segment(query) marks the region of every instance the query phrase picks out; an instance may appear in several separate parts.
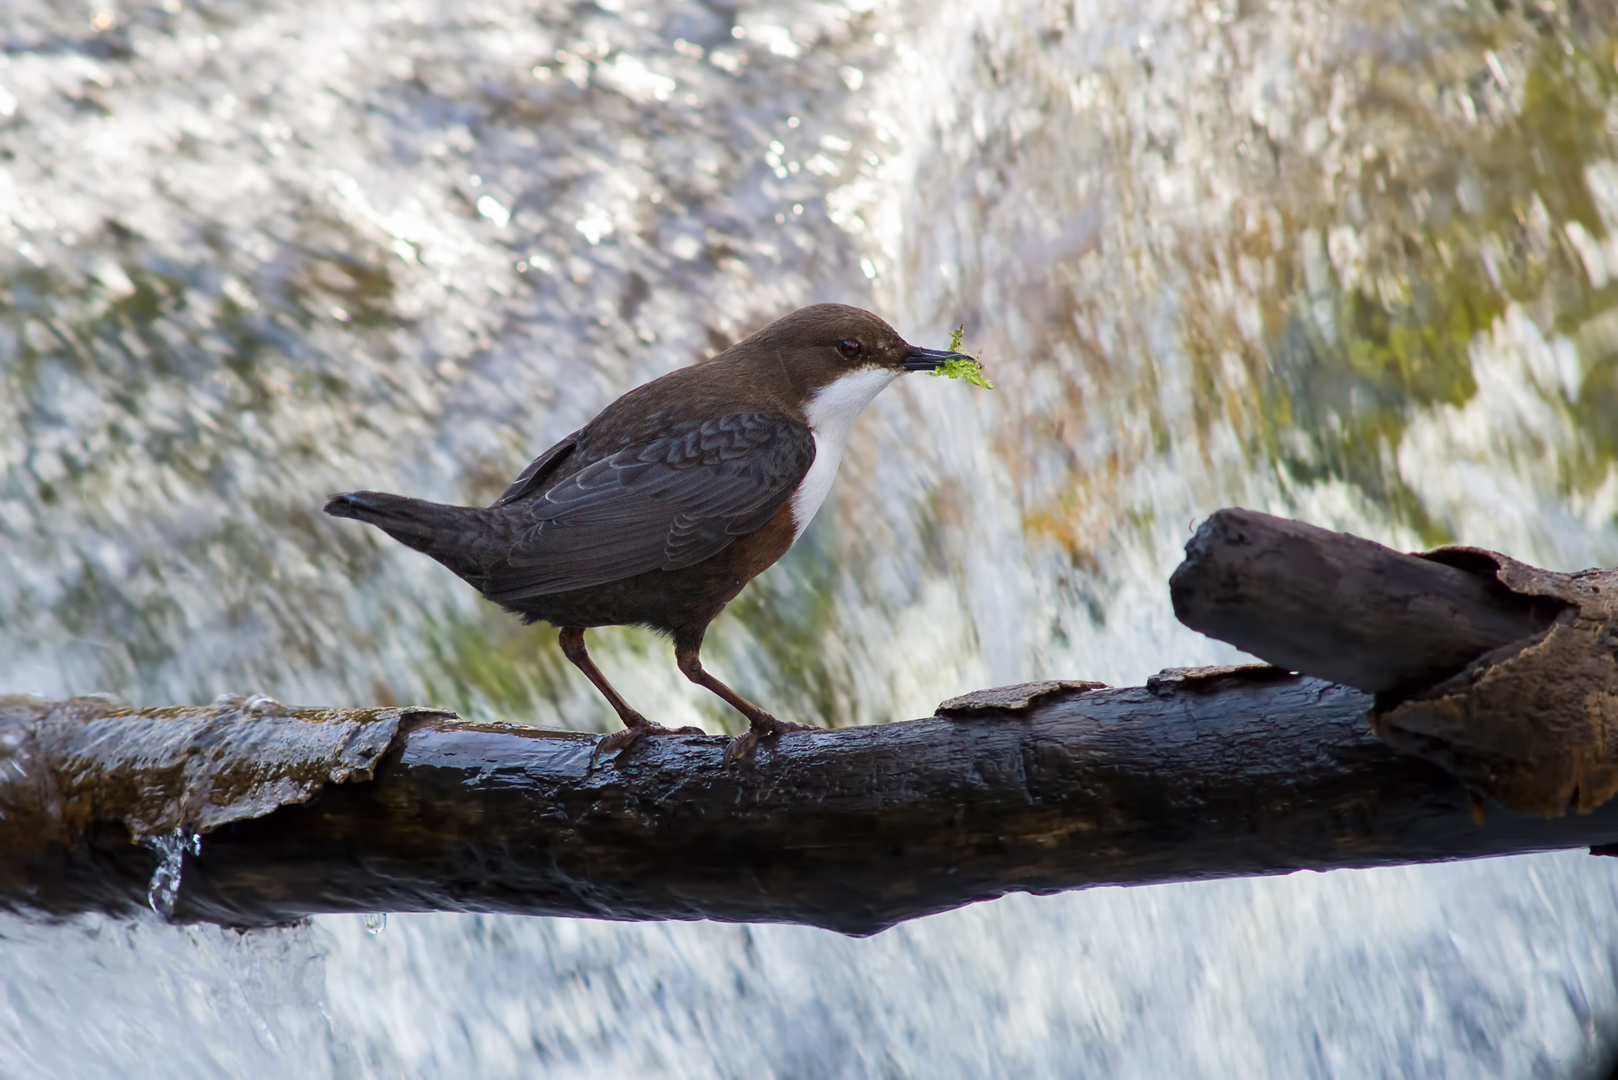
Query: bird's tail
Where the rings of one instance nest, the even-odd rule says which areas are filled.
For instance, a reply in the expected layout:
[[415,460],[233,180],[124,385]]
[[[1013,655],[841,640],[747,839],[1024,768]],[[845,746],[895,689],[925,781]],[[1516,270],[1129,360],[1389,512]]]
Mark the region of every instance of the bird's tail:
[[429,555],[465,579],[480,587],[487,561],[482,557],[493,545],[490,526],[485,512],[476,508],[447,505],[389,493],[363,491],[333,495],[324,506],[324,512],[335,517],[352,518],[376,526],[403,544]]

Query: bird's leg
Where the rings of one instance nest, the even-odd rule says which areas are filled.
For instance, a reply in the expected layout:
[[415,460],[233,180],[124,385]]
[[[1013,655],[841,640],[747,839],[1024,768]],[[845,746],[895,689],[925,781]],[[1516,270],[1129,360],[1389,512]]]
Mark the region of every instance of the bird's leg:
[[749,719],[749,730],[732,741],[726,753],[727,764],[750,757],[760,738],[779,735],[786,732],[816,730],[812,726],[778,719],[743,697],[704,669],[699,656],[704,634],[700,631],[694,635],[675,634],[676,662],[681,672],[691,681],[713,692]]
[[560,632],[560,645],[565,656],[586,675],[615,711],[625,726],[623,730],[603,737],[597,744],[592,754],[589,768],[593,769],[602,754],[624,749],[644,735],[705,734],[700,728],[689,727],[669,729],[649,721],[630,706],[616,691],[588,655],[584,642],[584,627],[563,627]]

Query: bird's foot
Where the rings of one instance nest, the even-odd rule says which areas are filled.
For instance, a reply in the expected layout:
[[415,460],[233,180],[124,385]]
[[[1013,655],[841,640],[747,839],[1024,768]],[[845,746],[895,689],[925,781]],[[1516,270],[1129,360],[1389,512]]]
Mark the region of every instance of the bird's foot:
[[795,722],[779,720],[767,714],[751,719],[748,731],[733,739],[726,750],[725,761],[727,766],[750,758],[762,738],[773,738],[785,733],[814,731],[819,729],[813,726]]
[[625,718],[626,725],[622,730],[603,736],[593,750],[587,771],[594,771],[603,754],[613,754],[627,749],[643,736],[706,735],[702,728],[688,726],[672,729],[649,721],[635,713],[634,719]]

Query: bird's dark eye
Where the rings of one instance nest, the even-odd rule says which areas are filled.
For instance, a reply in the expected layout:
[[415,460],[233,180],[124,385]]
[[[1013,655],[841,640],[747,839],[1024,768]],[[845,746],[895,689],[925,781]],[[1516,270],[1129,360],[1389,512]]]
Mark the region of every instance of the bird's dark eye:
[[840,354],[847,359],[851,359],[859,355],[862,350],[862,343],[855,339],[845,339],[838,343],[837,348]]

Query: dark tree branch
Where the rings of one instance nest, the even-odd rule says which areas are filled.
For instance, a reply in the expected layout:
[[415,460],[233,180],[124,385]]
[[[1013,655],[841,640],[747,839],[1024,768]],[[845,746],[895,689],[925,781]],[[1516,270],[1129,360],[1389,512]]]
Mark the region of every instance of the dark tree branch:
[[1518,811],[1549,815],[1592,810],[1618,793],[1618,571],[1549,572],[1479,548],[1443,548],[1420,556],[1404,555],[1365,540],[1246,510],[1226,509],[1211,516],[1187,546],[1187,559],[1171,578],[1171,596],[1181,621],[1281,666],[1377,693],[1372,727],[1390,746],[1437,761],[1473,788]]
[[1368,540],[1249,510],[1226,508],[1209,517],[1186,546],[1187,557],[1169,580],[1175,615],[1188,626],[1274,664],[1376,694],[1429,686],[1453,675],[1482,654],[1536,634],[1548,626],[1564,604],[1536,601],[1513,593],[1488,574],[1475,573],[1434,559],[1397,552]]
[[[1618,698],[1617,574],[1553,575],[1467,548],[1407,557],[1364,541],[1244,511],[1221,511],[1199,533],[1173,583],[1176,608],[1190,623],[1283,664],[1349,681],[1380,696],[1271,667],[1167,670],[1141,688],[1109,690],[1078,681],[1031,684],[953,698],[932,718],[873,728],[787,735],[761,745],[754,759],[727,769],[722,737],[649,737],[590,771],[596,735],[464,722],[434,710],[289,710],[273,702],[230,700],[206,707],[132,710],[93,700],[0,699],[0,903],[53,912],[128,909],[153,901],[174,918],[252,927],[325,911],[475,910],[643,919],[787,920],[858,934],[1000,894],[1416,862],[1618,843],[1618,770],[1604,749]],[[1549,818],[1570,805],[1593,812]]]
[[[1463,786],[1433,764],[1395,752],[1367,732],[1368,697],[1347,688],[1261,669],[1219,669],[1207,677],[1169,672],[1145,689],[1052,692],[1017,711],[993,708],[879,727],[783,737],[743,767],[723,767],[724,739],[706,736],[645,739],[615,763],[585,773],[596,736],[464,723],[439,714],[408,715],[371,779],[327,784],[306,801],[220,825],[201,837],[200,856],[187,851],[173,917],[249,926],[333,911],[474,910],[642,919],[786,920],[863,935],[913,917],[1008,893],[1462,858],[1618,841],[1618,806],[1584,817],[1545,820],[1493,810],[1479,823]],[[0,875],[11,901],[55,912],[143,905],[159,858],[105,812],[69,838],[34,844],[0,826]]]

